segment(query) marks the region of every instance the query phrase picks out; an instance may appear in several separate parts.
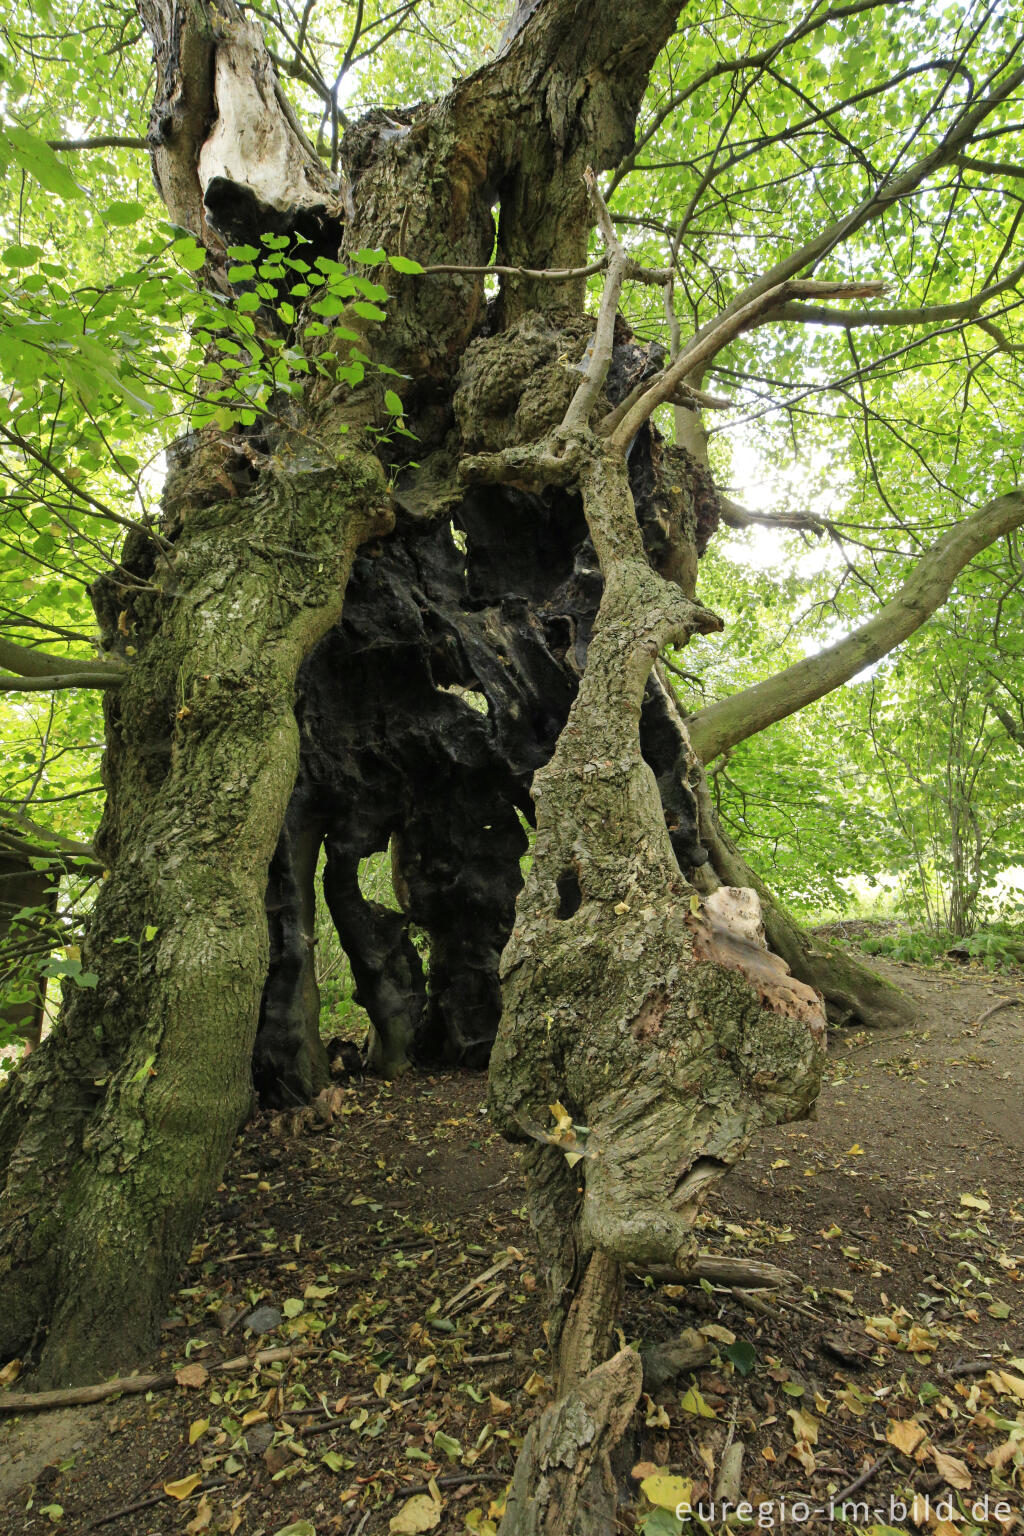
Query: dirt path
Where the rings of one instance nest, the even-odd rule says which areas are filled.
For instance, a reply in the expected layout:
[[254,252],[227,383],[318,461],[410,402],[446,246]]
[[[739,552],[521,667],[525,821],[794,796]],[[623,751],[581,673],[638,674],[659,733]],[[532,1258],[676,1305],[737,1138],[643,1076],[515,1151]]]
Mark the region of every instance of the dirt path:
[[[482,1077],[463,1075],[341,1089],[334,1124],[288,1136],[288,1122],[254,1125],[242,1137],[166,1328],[161,1365],[203,1364],[193,1387],[10,1424],[1,1433],[0,1531],[137,1536],[226,1532],[274,1536],[299,1522],[293,1536],[383,1536],[419,1491],[438,1532],[493,1536],[500,1496],[524,1428],[546,1398],[543,1316],[517,1159],[488,1129]],[[648,1398],[622,1484],[624,1528],[668,1536],[682,1527],[639,1492],[643,1476],[696,1479],[694,1497],[709,1493],[730,1432],[745,1443],[742,1494],[756,1503],[805,1498],[814,1510],[869,1471],[850,1530],[880,1525],[947,1536],[1008,1532],[1019,1518],[1024,1477],[1024,1052],[1024,981],[878,963],[920,1001],[920,1027],[912,1035],[862,1034],[835,1039],[817,1121],[772,1131],[714,1197],[703,1236],[706,1249],[764,1256],[799,1273],[803,1285],[761,1296],[689,1288],[631,1291],[623,1324],[627,1338],[657,1340],[696,1325],[719,1353],[711,1365]],[[228,1378],[203,1372],[243,1349],[313,1343],[322,1354]],[[828,1516],[811,1513],[785,1525],[826,1531]],[[985,1523],[971,1502],[986,1495],[1002,1512]],[[887,1501],[918,1497],[917,1522]],[[1001,997],[1018,1000],[978,1023]]]

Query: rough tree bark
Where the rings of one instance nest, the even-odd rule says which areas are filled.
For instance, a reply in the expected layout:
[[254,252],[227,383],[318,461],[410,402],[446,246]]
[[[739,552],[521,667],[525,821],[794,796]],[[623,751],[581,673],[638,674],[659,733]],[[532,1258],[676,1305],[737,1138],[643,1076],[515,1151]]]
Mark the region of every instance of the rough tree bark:
[[[580,687],[550,762],[533,777],[538,827],[534,855],[502,964],[503,1014],[490,1064],[490,1112],[507,1136],[539,1143],[528,1162],[531,1209],[552,1294],[549,1339],[558,1352],[556,1399],[527,1436],[502,1524],[504,1536],[614,1529],[617,1488],[610,1461],[643,1386],[641,1361],[628,1349],[607,1360],[625,1263],[685,1263],[693,1252],[693,1224],[702,1194],[740,1155],[757,1125],[804,1114],[817,1092],[825,1026],[818,999],[759,945],[753,893],[723,892],[703,903],[680,867],[654,772],[641,752],[640,721],[651,668],[664,645],[721,627],[719,620],[650,568],[629,484],[626,443],[591,427],[612,352],[612,332],[625,257],[615,250],[594,338],[590,368],[557,429],[540,442],[472,456],[461,467],[469,480],[577,485],[605,584]],[[504,364],[500,340],[492,349],[495,374]]]

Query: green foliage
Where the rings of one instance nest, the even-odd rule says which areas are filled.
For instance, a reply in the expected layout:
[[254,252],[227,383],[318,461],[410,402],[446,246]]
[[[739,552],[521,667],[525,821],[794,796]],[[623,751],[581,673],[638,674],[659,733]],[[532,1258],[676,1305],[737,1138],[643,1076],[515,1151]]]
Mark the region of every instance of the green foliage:
[[929,929],[902,928],[890,933],[867,936],[860,941],[860,948],[869,955],[877,955],[894,960],[931,964],[942,963],[955,966],[971,960],[992,971],[1009,972],[1019,968],[1024,961],[1024,928],[1003,925],[982,929],[965,940],[948,931],[939,932]]

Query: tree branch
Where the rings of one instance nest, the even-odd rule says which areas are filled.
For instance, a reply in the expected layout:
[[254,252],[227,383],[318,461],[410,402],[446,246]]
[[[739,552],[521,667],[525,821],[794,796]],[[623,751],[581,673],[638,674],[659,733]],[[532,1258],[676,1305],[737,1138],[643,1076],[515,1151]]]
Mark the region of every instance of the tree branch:
[[0,814],[0,846],[26,857],[51,858],[60,857],[62,863],[83,873],[102,873],[104,867],[97,859],[91,847],[40,826],[21,813],[4,810]]
[[909,578],[895,595],[872,619],[839,642],[764,681],[705,708],[687,720],[687,729],[695,752],[705,762],[832,691],[890,652],[925,622],[943,604],[961,571],[980,551],[1011,530],[1024,525],[1024,490],[1018,488],[989,502],[976,513],[953,528],[919,559]]
[[822,230],[818,236],[777,263],[742,290],[716,319],[696,333],[697,340],[758,298],[808,267],[817,263],[829,252],[867,224],[882,215],[888,207],[913,193],[935,171],[955,161],[983,121],[1007,100],[1024,81],[1024,66],[1012,72],[989,94],[963,108],[940,143],[900,175],[884,179],[876,189],[848,214]]
[[0,692],[21,692],[44,691],[76,687],[105,688],[120,686],[127,675],[127,669],[117,665],[53,655],[0,638],[0,667],[5,668],[16,677],[0,676]]
[[903,309],[876,309],[844,311],[794,302],[785,303],[759,317],[753,324],[757,326],[784,321],[839,326],[849,328],[867,326],[913,325],[928,324],[963,318],[971,320],[988,300],[1018,285],[1024,275],[1024,262],[1021,262],[1002,280],[983,289],[968,299],[947,303]]
[[605,417],[598,430],[610,435],[612,443],[623,453],[642,425],[658,406],[669,401],[690,373],[697,373],[720,351],[740,333],[754,324],[760,315],[791,298],[806,295],[861,297],[875,296],[884,290],[885,283],[815,283],[798,280],[788,280],[754,296],[747,304],[737,308],[731,305],[710,325],[703,328],[682,350],[672,365],[656,378],[647,390],[619,421],[615,411]]
[[150,148],[148,141],[143,137],[112,135],[101,135],[76,139],[52,139],[47,141],[49,148],[57,152],[74,152],[108,148],[127,148],[145,150]]
[[775,527],[838,537],[832,524],[810,512],[782,513],[759,513],[745,507],[719,492],[719,507],[722,522],[732,528],[743,529],[753,526]]

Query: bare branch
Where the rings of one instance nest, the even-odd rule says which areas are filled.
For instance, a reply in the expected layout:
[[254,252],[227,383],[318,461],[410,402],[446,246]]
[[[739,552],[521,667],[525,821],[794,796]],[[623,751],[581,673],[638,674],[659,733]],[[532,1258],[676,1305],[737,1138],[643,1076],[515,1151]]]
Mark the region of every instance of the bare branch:
[[[642,425],[659,405],[669,402],[690,373],[697,373],[724,347],[755,322],[760,315],[791,298],[811,293],[840,297],[874,297],[884,290],[886,284],[877,282],[824,284],[790,280],[761,293],[739,308],[730,305],[716,321],[702,329],[682,350],[674,363],[657,378],[628,412],[609,430],[613,442],[623,453]],[[608,431],[604,421],[598,429]]]
[[150,147],[148,141],[141,137],[114,135],[101,135],[76,139],[53,139],[47,141],[49,149],[62,153],[111,148],[123,148],[146,150]]
[[1024,276],[1024,262],[1020,262],[1004,279],[983,289],[968,299],[949,303],[899,309],[838,310],[796,302],[783,305],[759,317],[753,324],[758,325],[787,321],[836,326],[847,328],[929,324],[960,318],[973,319],[984,303],[999,294],[1016,286]]
[[588,362],[587,370],[567,409],[561,425],[562,432],[568,432],[587,423],[605,382],[611,362],[618,303],[627,269],[627,260],[606,205],[598,189],[593,169],[588,166],[583,176],[598,216],[598,221],[608,252],[608,270],[602,295],[594,337],[587,354]]

